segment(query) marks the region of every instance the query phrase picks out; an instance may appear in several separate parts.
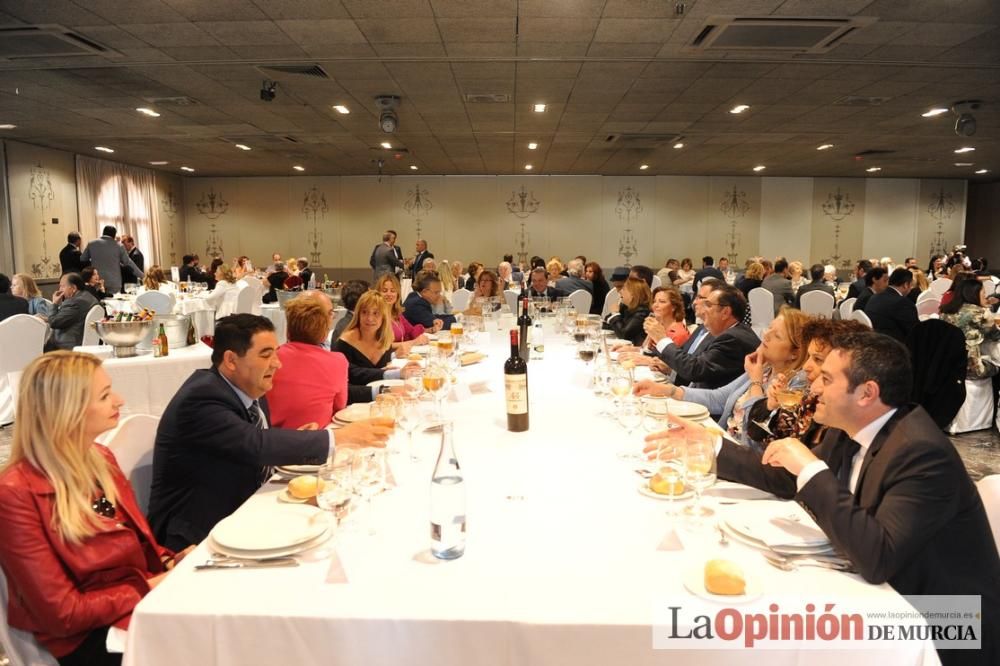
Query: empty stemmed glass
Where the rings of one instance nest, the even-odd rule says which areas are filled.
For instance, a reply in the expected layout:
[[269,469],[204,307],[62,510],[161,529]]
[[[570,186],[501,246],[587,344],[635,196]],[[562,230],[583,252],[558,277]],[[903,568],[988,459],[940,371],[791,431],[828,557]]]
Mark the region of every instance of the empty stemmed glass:
[[[630,438],[633,432],[641,425],[643,418],[642,406],[635,399],[627,399],[623,401],[618,410],[617,419],[620,425],[625,429],[627,437]],[[618,458],[622,460],[642,460],[642,454],[636,451],[634,444],[627,442],[618,454]]]
[[423,391],[423,368],[414,368],[408,371],[409,373],[404,380],[404,385],[410,389],[410,395],[417,396]]
[[683,437],[677,436],[659,438],[655,458],[655,472],[658,482],[664,484],[668,491],[669,503],[668,514],[672,519],[677,517],[675,502],[676,497],[684,492],[687,477],[684,452],[686,445]]
[[407,433],[408,439],[408,447],[410,454],[410,460],[414,462],[420,461],[413,443],[413,435],[421,423],[422,419],[420,408],[420,401],[413,397],[406,397],[401,400],[401,405],[398,418],[398,422],[402,430]]
[[712,437],[706,434],[702,435],[687,434],[684,452],[684,459],[687,483],[691,486],[695,494],[694,503],[684,509],[684,514],[697,520],[714,514],[714,510],[702,504],[702,493],[716,482],[716,460],[715,443]]
[[323,510],[331,513],[337,525],[347,516],[354,491],[352,471],[352,459],[328,462],[317,469],[317,505]]
[[356,452],[353,458],[353,477],[356,489],[359,495],[365,499],[366,512],[369,525],[368,534],[372,536],[376,533],[371,501],[373,497],[385,489],[386,477],[386,460],[383,449],[365,448]]

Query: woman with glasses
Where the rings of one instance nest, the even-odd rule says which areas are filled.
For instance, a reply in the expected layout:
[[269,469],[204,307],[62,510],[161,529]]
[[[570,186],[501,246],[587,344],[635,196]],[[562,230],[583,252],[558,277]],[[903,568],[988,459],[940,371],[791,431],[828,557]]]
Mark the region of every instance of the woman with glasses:
[[31,633],[63,666],[121,664],[121,655],[110,655],[104,646],[110,628],[126,629],[136,604],[165,578],[167,571],[189,551],[175,554],[157,543],[111,450],[95,441],[99,435],[117,426],[123,399],[112,390],[110,378],[95,356],[60,350],[37,358],[24,371],[20,383],[11,457],[0,473],[0,565],[9,585],[8,625]]
[[475,287],[469,307],[464,314],[468,315],[477,316],[482,315],[484,308],[488,311],[494,307],[495,301],[501,294],[501,290],[500,281],[494,273],[488,270],[482,270],[479,274],[477,278]]

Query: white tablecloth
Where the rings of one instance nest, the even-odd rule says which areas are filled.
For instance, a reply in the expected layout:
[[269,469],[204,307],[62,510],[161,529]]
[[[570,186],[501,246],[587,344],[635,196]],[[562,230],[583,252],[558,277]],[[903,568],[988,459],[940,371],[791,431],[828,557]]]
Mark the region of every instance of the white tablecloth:
[[[468,545],[463,558],[442,563],[429,555],[428,488],[439,436],[420,433],[415,439],[423,461],[414,465],[404,453],[390,457],[399,487],[373,501],[377,535],[339,533],[334,541],[347,582],[327,583],[331,560],[305,562],[297,568],[194,572],[192,567],[208,558],[204,544],[137,606],[131,623],[126,666],[286,664],[369,665],[395,664],[500,666],[545,664],[638,666],[648,664],[727,664],[894,666],[938,663],[932,649],[911,645],[871,651],[797,650],[756,652],[652,650],[653,602],[688,603],[692,598],[682,585],[681,573],[720,551],[714,530],[677,552],[657,549],[669,529],[665,502],[640,496],[633,466],[615,456],[623,445],[641,447],[642,432],[627,438],[616,422],[596,415],[599,402],[584,385],[582,366],[568,345],[547,344],[546,360],[530,362],[531,430],[520,434],[506,432],[502,383],[503,335],[495,334],[487,361],[462,370],[467,379],[486,379],[489,389],[446,404],[447,417],[455,419],[455,439],[467,486]],[[733,542],[722,555],[740,562],[771,594],[857,596],[875,599],[885,610],[909,608],[890,587],[865,584],[858,576],[816,569],[785,572],[769,567],[757,552]],[[277,486],[268,486],[240,510],[252,511],[256,503],[274,503]]]
[[148,352],[140,351],[140,355],[132,358],[110,358],[110,346],[77,346],[74,350],[91,353],[104,357],[103,365],[111,377],[113,390],[123,397],[126,401],[122,411],[123,415],[134,414],[149,414],[160,416],[174,395],[183,383],[195,370],[211,367],[211,350],[206,344],[199,342],[192,346],[172,349],[167,357],[155,358]]

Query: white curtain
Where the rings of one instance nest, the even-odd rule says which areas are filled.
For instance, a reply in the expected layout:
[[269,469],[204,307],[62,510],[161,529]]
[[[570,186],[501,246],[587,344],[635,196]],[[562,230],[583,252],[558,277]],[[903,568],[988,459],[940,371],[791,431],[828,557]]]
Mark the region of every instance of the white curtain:
[[87,239],[99,237],[104,226],[111,224],[116,227],[120,235],[127,234],[134,238],[138,249],[144,254],[146,267],[160,262],[158,207],[154,172],[151,170],[84,156],[76,155],[76,173],[80,226],[81,234]]

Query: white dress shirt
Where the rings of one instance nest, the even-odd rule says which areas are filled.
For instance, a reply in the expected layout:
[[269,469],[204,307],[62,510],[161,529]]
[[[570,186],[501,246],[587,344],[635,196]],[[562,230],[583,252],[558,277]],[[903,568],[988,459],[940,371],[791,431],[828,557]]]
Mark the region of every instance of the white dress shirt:
[[[863,461],[870,446],[879,432],[895,413],[897,409],[893,408],[859,430],[853,438],[861,446],[853,458],[848,490],[853,494],[857,486]],[[828,465],[823,460],[817,460],[807,464],[800,472],[797,478],[797,488],[799,492],[816,474],[824,469],[828,469]]]

